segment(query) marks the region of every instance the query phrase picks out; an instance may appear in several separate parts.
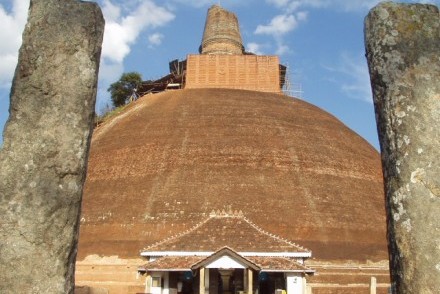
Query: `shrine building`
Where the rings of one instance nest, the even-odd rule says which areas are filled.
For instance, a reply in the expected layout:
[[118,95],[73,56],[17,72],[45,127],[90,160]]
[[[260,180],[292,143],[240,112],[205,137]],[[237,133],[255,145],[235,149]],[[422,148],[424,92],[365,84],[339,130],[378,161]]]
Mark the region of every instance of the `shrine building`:
[[158,294],[251,294],[255,293],[262,294],[280,293],[297,294],[306,293],[307,276],[315,274],[313,270],[305,266],[305,261],[312,256],[310,251],[302,247],[263,230],[243,216],[242,212],[212,212],[208,218],[187,231],[180,234],[147,247],[140,254],[148,261],[138,269],[139,273],[145,277],[145,293]]

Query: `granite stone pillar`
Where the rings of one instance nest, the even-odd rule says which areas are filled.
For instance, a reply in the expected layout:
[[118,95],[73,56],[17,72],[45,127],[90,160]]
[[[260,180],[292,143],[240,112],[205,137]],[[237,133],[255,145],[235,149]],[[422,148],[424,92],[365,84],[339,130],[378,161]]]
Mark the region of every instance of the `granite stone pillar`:
[[19,60],[11,89],[10,115],[4,131],[4,142],[0,155],[0,293],[74,293],[74,272],[82,191],[85,175],[90,139],[92,131],[99,62],[105,21],[97,4],[70,0],[31,0],[28,21],[23,36],[23,42],[19,54]]
[[386,205],[388,224],[388,235],[392,280],[395,293],[440,293],[440,22],[439,9],[434,5],[411,4],[397,4],[390,2],[385,2],[372,9],[365,21],[365,34],[366,50],[370,73],[381,149],[386,196]]

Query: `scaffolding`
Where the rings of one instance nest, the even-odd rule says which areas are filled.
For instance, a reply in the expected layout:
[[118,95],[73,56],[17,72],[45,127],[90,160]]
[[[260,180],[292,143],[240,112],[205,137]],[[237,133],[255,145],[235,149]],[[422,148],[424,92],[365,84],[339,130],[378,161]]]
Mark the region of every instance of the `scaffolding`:
[[292,82],[292,80],[298,80],[299,82],[299,77],[298,79],[294,79],[288,63],[286,65],[282,66],[280,66],[280,83],[282,91],[285,95],[296,98],[303,99],[303,95],[302,84],[298,82]]
[[186,72],[186,60],[180,61],[176,59],[169,62],[169,69],[170,73],[162,77],[152,80],[144,81],[139,85],[138,90],[138,94],[141,96],[148,94],[153,94],[161,92],[168,90],[175,90],[184,88],[184,84]]
[[189,55],[188,58],[181,61],[177,59],[169,62],[169,67],[170,73],[160,78],[142,82],[138,89],[138,94],[142,96],[151,93],[157,93],[168,90],[173,90],[187,88],[220,88],[243,89],[266,92],[280,92],[288,96],[303,99],[303,94],[302,85],[299,83],[293,83],[292,80],[299,80],[299,77],[292,79],[292,73],[289,65],[280,64],[277,56],[260,56],[249,54],[247,55]]

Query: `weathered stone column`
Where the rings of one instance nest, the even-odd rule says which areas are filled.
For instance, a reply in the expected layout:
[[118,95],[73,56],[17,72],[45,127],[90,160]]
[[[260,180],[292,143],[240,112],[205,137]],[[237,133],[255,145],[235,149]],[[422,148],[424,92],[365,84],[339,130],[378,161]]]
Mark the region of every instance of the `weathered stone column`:
[[398,4],[387,2],[379,5],[372,9],[365,21],[365,39],[379,134],[385,183],[388,225],[388,234],[392,280],[397,293],[440,293],[440,18],[438,8],[432,5],[410,4]]
[[28,22],[23,35],[23,41],[11,91],[10,116],[4,132],[4,144],[0,156],[0,293],[74,293],[74,271],[82,190],[85,177],[89,145],[93,122],[98,70],[104,26],[104,22],[100,9],[96,4],[70,0],[31,0]]

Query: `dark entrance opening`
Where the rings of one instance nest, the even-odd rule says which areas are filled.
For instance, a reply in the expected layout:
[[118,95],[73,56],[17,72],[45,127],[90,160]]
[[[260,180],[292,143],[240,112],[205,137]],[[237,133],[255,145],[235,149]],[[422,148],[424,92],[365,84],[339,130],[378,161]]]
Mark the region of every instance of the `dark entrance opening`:
[[258,294],[272,294],[276,293],[276,290],[284,290],[286,289],[286,285],[284,277],[285,276],[281,273],[274,273],[260,272],[258,276]]

